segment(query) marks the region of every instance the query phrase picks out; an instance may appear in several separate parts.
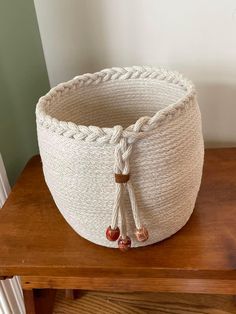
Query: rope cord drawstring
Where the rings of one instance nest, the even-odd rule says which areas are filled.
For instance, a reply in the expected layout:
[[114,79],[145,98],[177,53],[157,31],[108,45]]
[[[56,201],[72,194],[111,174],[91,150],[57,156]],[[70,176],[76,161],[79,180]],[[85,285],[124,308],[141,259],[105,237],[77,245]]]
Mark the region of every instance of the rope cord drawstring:
[[[132,150],[132,143],[128,143],[127,138],[121,137],[119,142],[115,148],[115,161],[114,168],[116,187],[114,201],[111,224],[108,228],[106,232],[107,239],[111,241],[116,241],[119,237],[118,244],[119,248],[123,251],[127,251],[131,246],[131,238],[127,235],[126,212],[124,206],[124,198],[125,192],[127,189],[129,197],[136,230],[135,234],[138,241],[144,241],[148,239],[148,233],[145,227],[141,226],[139,211],[132,182],[130,179],[130,157]],[[121,226],[120,224],[121,231],[119,228],[118,225],[118,217],[120,213]]]

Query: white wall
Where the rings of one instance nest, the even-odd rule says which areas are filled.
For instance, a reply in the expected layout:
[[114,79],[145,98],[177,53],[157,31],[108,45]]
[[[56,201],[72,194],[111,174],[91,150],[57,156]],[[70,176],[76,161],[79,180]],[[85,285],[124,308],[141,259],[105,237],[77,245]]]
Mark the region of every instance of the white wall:
[[96,71],[102,68],[114,66],[143,65],[153,65],[162,66],[180,71],[194,81],[197,87],[202,115],[205,141],[208,146],[236,146],[236,4],[236,0],[177,0],[49,0],[35,0],[35,4],[50,81],[52,86],[82,73]]

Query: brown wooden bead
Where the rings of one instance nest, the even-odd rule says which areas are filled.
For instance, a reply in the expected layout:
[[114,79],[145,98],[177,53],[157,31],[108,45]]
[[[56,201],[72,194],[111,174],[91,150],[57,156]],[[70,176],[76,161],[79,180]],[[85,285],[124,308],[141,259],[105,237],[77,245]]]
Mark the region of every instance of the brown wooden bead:
[[118,241],[118,246],[121,251],[124,252],[128,251],[131,247],[131,239],[127,236],[124,238],[120,237]]
[[141,229],[137,229],[135,233],[137,240],[141,242],[145,242],[149,237],[148,231],[143,225]]
[[116,229],[112,229],[111,226],[109,226],[106,231],[106,238],[110,241],[115,241],[119,238],[120,232],[120,230],[118,226]]
[[119,174],[115,173],[115,182],[117,183],[121,183],[119,184],[123,183],[127,183],[129,180],[130,175],[128,174]]

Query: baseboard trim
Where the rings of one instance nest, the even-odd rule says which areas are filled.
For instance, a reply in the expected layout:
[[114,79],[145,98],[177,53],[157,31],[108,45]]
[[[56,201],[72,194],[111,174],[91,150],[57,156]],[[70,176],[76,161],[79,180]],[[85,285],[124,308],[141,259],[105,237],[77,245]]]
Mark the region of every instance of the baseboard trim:
[[[25,309],[23,297],[23,294],[20,283],[20,279],[17,277],[13,277],[15,278],[5,280],[0,282],[0,314],[25,314]],[[0,211],[10,192],[10,187],[5,168],[1,154],[0,155]]]

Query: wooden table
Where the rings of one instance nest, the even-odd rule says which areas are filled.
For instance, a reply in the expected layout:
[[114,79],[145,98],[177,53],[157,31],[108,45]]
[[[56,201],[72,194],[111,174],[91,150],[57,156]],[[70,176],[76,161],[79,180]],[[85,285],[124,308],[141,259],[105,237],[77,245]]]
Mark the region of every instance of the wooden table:
[[[224,294],[236,294],[236,148],[230,149],[212,149],[206,150],[203,180],[194,213],[185,227],[175,235],[164,241],[148,247],[133,249],[126,253],[122,253],[118,250],[101,247],[87,241],[75,233],[59,213],[45,184],[42,172],[42,167],[39,156],[35,156],[29,161],[0,213],[0,276],[7,276],[20,275],[25,295],[28,313],[34,313],[35,309],[33,297],[37,296],[39,291],[49,290],[31,290],[48,288],[55,289],[78,289],[129,292],[133,291],[199,293]],[[46,299],[46,293],[40,294]]]

